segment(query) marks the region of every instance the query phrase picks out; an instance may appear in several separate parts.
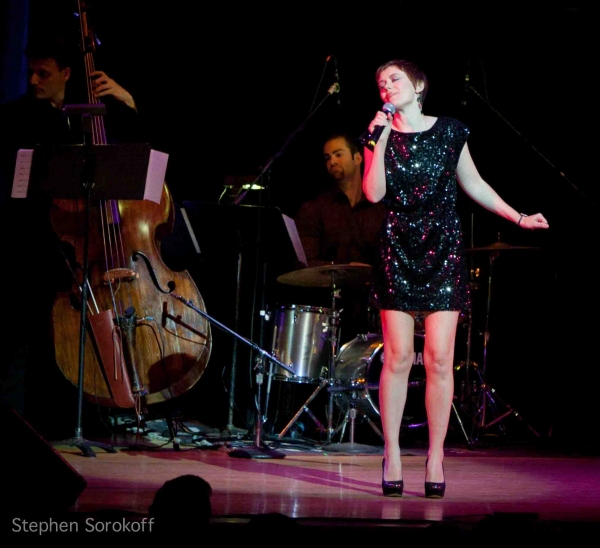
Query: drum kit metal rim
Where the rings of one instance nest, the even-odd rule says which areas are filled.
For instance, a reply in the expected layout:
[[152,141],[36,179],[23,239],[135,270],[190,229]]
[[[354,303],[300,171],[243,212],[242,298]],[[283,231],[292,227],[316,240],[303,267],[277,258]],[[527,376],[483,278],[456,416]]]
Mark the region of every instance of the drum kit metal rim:
[[[383,347],[383,338],[377,333],[358,334],[355,340],[346,343],[339,349],[338,330],[340,319],[335,305],[341,288],[360,286],[371,283],[372,266],[362,263],[348,263],[346,264],[328,264],[320,266],[303,268],[280,275],[276,280],[280,283],[296,286],[319,288],[331,288],[332,304],[331,308],[296,305],[281,305],[280,310],[302,310],[325,315],[328,321],[322,322],[323,332],[328,335],[324,338],[329,344],[328,362],[317,377],[288,375],[273,377],[277,380],[299,383],[318,384],[315,390],[277,437],[281,440],[303,412],[308,412],[322,430],[326,430],[308,408],[310,403],[323,388],[328,387],[329,399],[327,418],[327,448],[335,451],[335,446],[350,449],[355,447],[361,451],[369,447],[354,443],[353,439],[356,410],[354,404],[347,410],[343,423],[334,428],[332,423],[334,398],[341,393],[352,391],[378,388],[378,381],[377,386],[366,383],[366,378],[347,379],[341,384],[335,376],[336,367],[340,358],[350,345],[361,337],[379,336]],[[472,413],[485,415],[485,407],[497,400],[509,410],[491,422],[495,424],[509,414],[519,414],[498,397],[494,390],[485,383],[485,362],[477,371],[480,384],[479,392],[483,394],[483,402],[478,402],[479,409]],[[512,250],[534,250],[540,247],[514,245],[501,241],[499,234],[498,241],[486,246],[466,248],[466,253],[488,252],[490,259],[490,274],[488,283],[491,287],[491,267],[495,258],[502,252]],[[343,439],[346,424],[350,421],[350,444],[332,444],[333,435],[341,430]],[[453,403],[455,413],[468,444],[472,444],[474,440],[466,431],[459,414]],[[374,430],[383,438],[382,434],[370,418],[362,413]],[[488,286],[486,329],[489,321],[489,310],[490,292]],[[470,349],[470,334],[469,332],[467,356],[469,361]],[[467,317],[470,331],[472,319],[470,313]],[[278,355],[280,349],[274,348],[273,354],[281,359]],[[479,423],[478,427],[484,428],[488,425]],[[413,426],[424,426],[426,421]],[[290,357],[289,348],[285,356]]]

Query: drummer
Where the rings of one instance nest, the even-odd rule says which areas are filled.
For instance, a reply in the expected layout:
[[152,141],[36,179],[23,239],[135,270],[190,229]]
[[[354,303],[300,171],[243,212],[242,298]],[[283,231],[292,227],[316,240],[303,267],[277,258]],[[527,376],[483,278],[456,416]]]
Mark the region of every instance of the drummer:
[[[381,203],[372,203],[365,198],[362,189],[363,157],[356,139],[346,133],[338,133],[328,137],[323,146],[323,159],[333,184],[315,197],[301,204],[295,219],[299,235],[306,255],[308,268],[331,264],[356,264],[372,265],[377,251],[378,233],[385,217],[386,209]],[[345,343],[358,335],[377,329],[372,323],[368,305],[369,283],[358,287],[344,287],[340,289],[340,299],[336,299],[336,310],[340,310],[340,342]],[[315,292],[314,301],[299,304],[316,305],[331,307],[333,295]]]

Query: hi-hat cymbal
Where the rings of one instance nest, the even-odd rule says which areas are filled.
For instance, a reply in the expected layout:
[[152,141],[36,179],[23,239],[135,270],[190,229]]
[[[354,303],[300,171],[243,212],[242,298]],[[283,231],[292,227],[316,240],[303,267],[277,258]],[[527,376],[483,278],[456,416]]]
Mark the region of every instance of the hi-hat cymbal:
[[358,263],[353,263],[349,264],[335,264],[306,268],[290,272],[279,276],[276,280],[284,284],[309,287],[325,287],[357,285],[368,283],[371,277],[372,267],[369,265]]
[[502,251],[506,250],[527,249],[540,249],[539,247],[525,246],[517,246],[505,243],[506,242],[498,241],[487,246],[471,248],[465,250],[469,252],[482,251]]

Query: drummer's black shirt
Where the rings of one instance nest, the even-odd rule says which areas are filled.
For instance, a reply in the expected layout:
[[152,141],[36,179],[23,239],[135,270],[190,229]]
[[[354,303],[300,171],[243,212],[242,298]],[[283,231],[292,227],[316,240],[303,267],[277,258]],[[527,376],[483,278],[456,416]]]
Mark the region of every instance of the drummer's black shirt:
[[353,207],[343,191],[335,187],[302,204],[295,219],[299,235],[303,245],[309,267],[327,264],[346,264],[357,262],[372,265],[378,250],[378,234],[385,218],[386,210],[382,203],[373,203],[364,198]]
[[[360,263],[372,265],[378,249],[378,234],[385,220],[386,208],[380,203],[373,203],[364,198],[353,207],[344,192],[335,187],[302,204],[295,218],[298,233],[306,255],[308,267],[315,267],[327,264],[341,264]],[[348,342],[361,333],[369,332],[376,328],[378,312],[368,309],[368,296],[371,287],[367,284],[357,287],[340,287],[339,298],[334,298],[333,288],[288,286],[279,284],[276,303],[327,307],[330,311],[334,309],[339,312],[340,343]]]

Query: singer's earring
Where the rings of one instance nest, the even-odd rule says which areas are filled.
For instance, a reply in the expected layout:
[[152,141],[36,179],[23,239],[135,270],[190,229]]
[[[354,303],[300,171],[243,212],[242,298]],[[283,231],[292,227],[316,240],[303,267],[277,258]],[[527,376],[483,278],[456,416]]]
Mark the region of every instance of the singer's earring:
[[422,109],[422,97],[421,92],[417,92],[417,102],[420,109],[421,111]]

